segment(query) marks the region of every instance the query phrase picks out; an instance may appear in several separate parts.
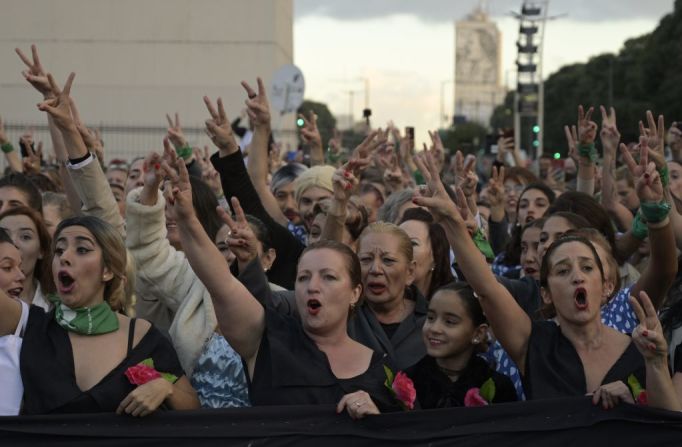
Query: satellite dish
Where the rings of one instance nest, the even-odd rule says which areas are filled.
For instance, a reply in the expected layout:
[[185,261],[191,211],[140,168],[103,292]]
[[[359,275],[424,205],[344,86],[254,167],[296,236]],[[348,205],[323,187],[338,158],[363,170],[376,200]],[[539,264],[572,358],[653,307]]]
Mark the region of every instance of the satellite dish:
[[303,74],[299,68],[294,65],[289,64],[281,67],[276,71],[273,77],[270,99],[271,106],[282,115],[296,111],[303,102],[305,87],[305,83]]

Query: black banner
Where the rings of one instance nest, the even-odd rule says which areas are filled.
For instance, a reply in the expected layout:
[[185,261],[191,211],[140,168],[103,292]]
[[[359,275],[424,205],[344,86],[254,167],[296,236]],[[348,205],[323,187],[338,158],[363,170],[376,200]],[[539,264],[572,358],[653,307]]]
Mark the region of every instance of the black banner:
[[545,447],[568,446],[618,446],[682,446],[682,414],[625,405],[606,411],[592,405],[587,397],[497,405],[486,407],[422,411],[388,414],[353,422],[345,414],[337,415],[331,406],[263,407],[245,409],[158,413],[143,419],[108,414],[62,415],[0,418],[0,445],[22,446],[55,445],[84,446],[219,446],[238,445],[263,446],[334,446],[338,445],[367,446],[385,445],[436,446],[540,446]]

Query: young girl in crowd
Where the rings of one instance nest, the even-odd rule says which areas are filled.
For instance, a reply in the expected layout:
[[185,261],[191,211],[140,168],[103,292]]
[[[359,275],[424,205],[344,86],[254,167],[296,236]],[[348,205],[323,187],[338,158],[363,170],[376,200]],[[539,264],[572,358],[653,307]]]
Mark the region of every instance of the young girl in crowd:
[[[542,183],[531,183],[525,187],[519,196],[516,209],[517,224],[512,227],[511,235],[503,252],[498,255],[492,265],[493,271],[497,275],[515,279],[520,278],[523,267],[520,261],[521,247],[521,231],[523,227],[534,220],[544,217],[548,209],[555,199],[555,194],[549,187]],[[491,234],[491,239],[499,237]]]
[[484,404],[480,390],[488,382],[486,390],[494,390],[493,394],[488,395],[487,404],[517,401],[516,392],[509,378],[494,371],[483,357],[478,356],[487,350],[488,325],[480,305],[471,288],[466,283],[451,283],[438,289],[430,300],[427,316],[422,331],[423,341],[426,347],[427,354],[419,363],[408,369],[408,374],[414,381],[418,401],[422,409],[441,408],[460,406],[471,406]]

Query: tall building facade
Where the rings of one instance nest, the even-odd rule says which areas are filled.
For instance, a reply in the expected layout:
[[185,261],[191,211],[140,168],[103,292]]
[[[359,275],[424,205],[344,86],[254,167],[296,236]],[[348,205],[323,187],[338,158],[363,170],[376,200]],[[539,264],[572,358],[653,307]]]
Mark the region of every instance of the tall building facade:
[[456,22],[455,27],[455,115],[460,119],[477,122],[487,126],[495,106],[503,102],[506,91],[502,85],[502,69],[501,34],[494,22],[490,20],[487,14],[479,7],[464,19]]
[[[50,147],[45,114],[37,110],[36,104],[41,98],[20,75],[25,66],[13,52],[17,46],[29,55],[32,42],[37,45],[44,65],[62,85],[70,71],[77,72],[72,93],[87,125],[102,128],[107,158],[131,156],[162,148],[162,137],[167,126],[164,114],[178,112],[190,142],[200,147],[210,142],[203,132],[203,124],[208,115],[202,97],[223,98],[229,119],[237,117],[244,108],[245,93],[239,82],[244,79],[256,87],[256,76],[262,76],[268,86],[276,68],[293,62],[293,0],[31,0],[3,0],[3,12],[0,16],[0,54],[4,63],[0,65],[0,111],[14,142],[24,127],[30,127]],[[273,113],[273,119],[283,133],[294,130],[294,118],[281,120]]]

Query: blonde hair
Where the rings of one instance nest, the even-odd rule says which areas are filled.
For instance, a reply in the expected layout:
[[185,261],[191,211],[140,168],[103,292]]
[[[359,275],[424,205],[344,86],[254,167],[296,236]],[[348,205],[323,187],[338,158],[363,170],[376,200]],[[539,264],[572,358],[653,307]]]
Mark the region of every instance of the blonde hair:
[[360,247],[364,238],[370,234],[388,234],[394,236],[398,241],[399,247],[399,251],[404,255],[408,262],[413,261],[414,256],[412,243],[406,232],[401,228],[395,224],[387,222],[379,221],[370,224],[363,230],[358,239],[358,247]]
[[327,165],[317,165],[305,171],[295,179],[294,188],[295,199],[297,203],[300,202],[301,197],[304,192],[311,187],[316,186],[327,190],[333,193],[333,186],[332,177],[335,171],[334,167]]

